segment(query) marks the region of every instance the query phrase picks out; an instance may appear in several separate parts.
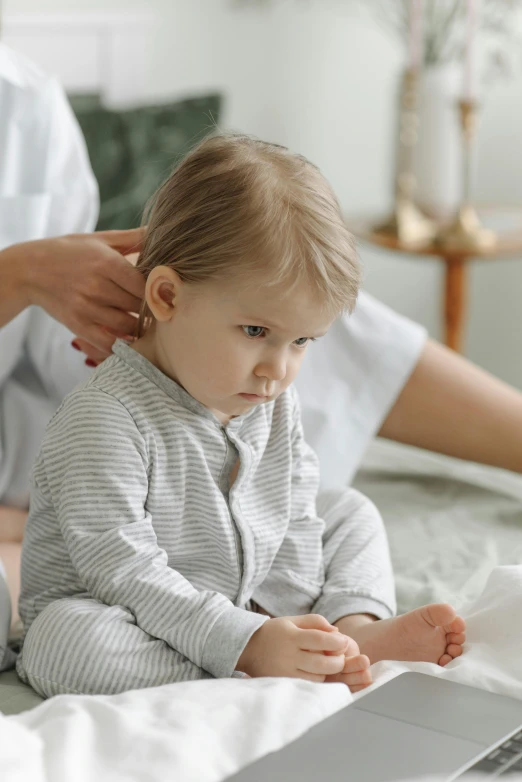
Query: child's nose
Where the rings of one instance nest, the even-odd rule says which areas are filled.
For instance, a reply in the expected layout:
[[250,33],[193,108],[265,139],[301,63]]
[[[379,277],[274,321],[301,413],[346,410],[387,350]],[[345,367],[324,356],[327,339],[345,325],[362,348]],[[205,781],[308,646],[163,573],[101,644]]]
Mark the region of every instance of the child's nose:
[[284,356],[275,354],[268,359],[259,364],[256,370],[256,374],[261,377],[264,377],[273,381],[282,381],[286,376],[286,361]]

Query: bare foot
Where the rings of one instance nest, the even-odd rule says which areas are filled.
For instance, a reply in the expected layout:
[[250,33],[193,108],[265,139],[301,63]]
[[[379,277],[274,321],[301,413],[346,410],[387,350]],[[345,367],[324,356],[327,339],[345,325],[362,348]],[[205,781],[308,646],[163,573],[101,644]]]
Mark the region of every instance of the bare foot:
[[462,654],[462,645],[465,641],[465,622],[449,604],[430,604],[397,617],[355,625],[350,616],[343,617],[335,623],[341,632],[352,637],[358,644],[362,653],[368,656],[372,664],[381,660],[420,661],[431,662],[444,666]]

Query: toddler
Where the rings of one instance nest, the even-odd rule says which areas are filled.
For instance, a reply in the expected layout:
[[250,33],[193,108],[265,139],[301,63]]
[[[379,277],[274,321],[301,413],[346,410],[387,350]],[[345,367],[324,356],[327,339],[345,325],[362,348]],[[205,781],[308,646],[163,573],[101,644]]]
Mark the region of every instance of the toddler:
[[394,619],[393,583],[385,535],[377,510],[362,494],[350,489],[318,498],[318,460],[303,438],[298,400],[292,384],[305,353],[342,311],[354,309],[360,274],[354,247],[331,189],[315,166],[281,147],[234,134],[207,138],[185,158],[157,194],[139,264],[146,279],[146,302],[139,319],[139,338],[132,345],[120,340],[91,378],[66,398],[49,425],[33,472],[30,514],[24,540],[20,608],[25,634],[17,665],[19,676],[45,698],[60,693],[112,693],[186,680],[237,675],[298,677],[318,682],[339,680],[355,691],[371,683],[370,662],[386,658],[429,660],[444,664],[461,653],[465,625],[449,605],[432,605]]

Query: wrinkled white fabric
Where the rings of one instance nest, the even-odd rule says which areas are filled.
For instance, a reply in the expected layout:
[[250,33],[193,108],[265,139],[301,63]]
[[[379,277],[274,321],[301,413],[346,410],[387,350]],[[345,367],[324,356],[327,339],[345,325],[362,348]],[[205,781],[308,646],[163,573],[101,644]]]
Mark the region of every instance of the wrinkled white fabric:
[[[176,779],[185,782],[219,782],[245,765],[293,740],[314,724],[350,703],[353,698],[343,684],[323,685],[288,679],[231,680],[223,679],[176,684],[112,696],[58,696],[21,715],[0,718],[0,778],[25,782],[68,782],[73,779],[77,782],[137,782]],[[482,595],[462,611],[468,622],[468,642],[464,655],[445,668],[430,664],[379,663],[372,668],[377,686],[406,670],[419,671],[522,699],[522,567],[505,567],[494,570]],[[13,765],[13,758],[17,759],[17,777],[8,775]]]

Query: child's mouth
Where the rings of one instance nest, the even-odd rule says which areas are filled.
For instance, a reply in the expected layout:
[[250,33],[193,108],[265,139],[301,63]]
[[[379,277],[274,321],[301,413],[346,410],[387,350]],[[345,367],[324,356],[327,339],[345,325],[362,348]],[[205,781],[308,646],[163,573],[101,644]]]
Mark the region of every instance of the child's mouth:
[[258,401],[259,402],[268,399],[268,397],[264,395],[251,394],[247,393],[240,393],[239,396],[240,396],[248,401],[254,402]]

